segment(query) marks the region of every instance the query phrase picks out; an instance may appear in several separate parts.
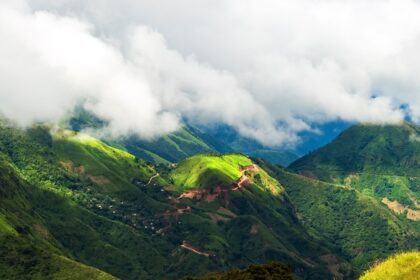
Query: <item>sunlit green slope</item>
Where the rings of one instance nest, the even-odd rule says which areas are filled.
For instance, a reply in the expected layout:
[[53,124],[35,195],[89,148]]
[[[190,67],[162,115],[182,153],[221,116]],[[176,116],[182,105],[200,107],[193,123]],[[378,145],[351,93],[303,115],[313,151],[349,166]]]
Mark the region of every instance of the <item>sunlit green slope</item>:
[[241,155],[231,154],[229,155],[218,156],[206,155],[197,155],[180,162],[175,170],[171,174],[172,179],[174,180],[174,184],[181,189],[196,188],[203,188],[212,187],[220,185],[229,185],[240,179],[241,175],[241,168],[252,165],[252,161],[248,158]]
[[[28,279],[47,279],[53,272],[43,269],[48,260],[44,262],[44,252],[48,255],[52,253],[74,259],[105,271],[124,279],[152,278],[162,273],[159,268],[165,265],[164,250],[159,251],[155,249],[164,246],[170,247],[169,242],[154,240],[148,231],[133,228],[133,223],[139,222],[128,218],[143,207],[151,211],[159,211],[161,204],[139,192],[137,184],[149,179],[150,167],[141,162],[136,162],[133,156],[109,147],[92,139],[83,137],[75,139],[70,135],[52,137],[47,128],[37,127],[24,132],[11,127],[2,127],[0,135],[0,155],[4,161],[4,166],[8,165],[14,173],[12,179],[1,177],[2,190],[6,192],[1,198],[0,205],[3,232],[18,232],[33,248],[29,254],[30,258],[39,259],[41,268],[37,269],[38,263],[26,260],[26,249],[21,249],[20,245],[26,242],[16,242],[12,239],[3,243],[2,260],[10,258],[4,265],[3,271],[13,279],[14,271],[20,272],[19,265],[23,266],[22,273],[35,272],[40,270],[39,277],[35,275]],[[55,258],[63,264],[73,264],[62,258]],[[32,237],[39,232],[41,239]],[[71,169],[67,161],[72,161]],[[120,174],[123,178],[119,179],[116,174]],[[3,254],[10,251],[16,254]],[[62,149],[64,142],[67,149]],[[7,170],[2,175],[11,173]],[[84,151],[81,155],[77,151]]]
[[420,252],[409,252],[395,255],[376,265],[363,274],[360,280],[380,280],[384,279],[393,280],[413,280],[420,279]]

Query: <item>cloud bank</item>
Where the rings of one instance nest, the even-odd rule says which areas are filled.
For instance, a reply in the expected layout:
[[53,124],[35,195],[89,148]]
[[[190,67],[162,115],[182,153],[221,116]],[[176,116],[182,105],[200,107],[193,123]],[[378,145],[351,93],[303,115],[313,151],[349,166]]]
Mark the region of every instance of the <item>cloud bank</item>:
[[420,20],[420,3],[415,0],[362,1],[306,0],[281,1],[275,0],[182,0],[178,1],[158,0],[89,0],[5,0],[0,3],[0,113],[25,125],[38,121],[58,121],[77,104],[83,103],[86,109],[109,122],[108,131],[115,135],[135,134],[148,139],[179,129],[184,118],[201,124],[224,123],[233,127],[244,136],[255,139],[266,145],[280,145],[293,144],[298,140],[297,133],[318,124],[336,120],[361,122],[394,123],[407,118],[420,123],[420,80],[416,77],[420,70]]

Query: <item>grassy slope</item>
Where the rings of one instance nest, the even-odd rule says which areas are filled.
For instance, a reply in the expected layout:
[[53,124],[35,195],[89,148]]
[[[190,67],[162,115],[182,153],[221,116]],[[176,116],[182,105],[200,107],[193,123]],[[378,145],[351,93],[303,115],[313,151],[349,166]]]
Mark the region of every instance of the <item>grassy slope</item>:
[[[57,279],[96,279],[100,280],[117,279],[112,276],[95,268],[80,263],[70,259],[61,251],[58,241],[51,236],[47,228],[43,219],[36,210],[36,206],[32,203],[29,188],[19,177],[13,167],[2,158],[0,161],[0,180],[1,184],[0,195],[0,250],[1,254],[0,263],[0,279],[7,279]],[[45,199],[42,203],[48,203],[49,199]]]
[[187,126],[173,133],[168,134],[150,141],[141,140],[134,136],[116,141],[112,144],[122,147],[131,153],[139,157],[154,163],[162,163],[177,162],[193,155],[213,153],[220,151],[224,151],[223,147],[219,147],[219,144],[213,139],[212,139],[191,127]]
[[[309,177],[314,177],[326,181],[348,186],[357,190],[380,201],[386,197],[392,201],[397,201],[405,207],[419,211],[420,191],[420,142],[418,138],[420,134],[420,127],[407,123],[400,125],[357,125],[345,131],[331,143],[320,149],[298,160],[291,165],[290,169]],[[419,223],[412,220],[412,224],[420,230]],[[401,218],[406,217],[402,213]]]
[[326,183],[294,174],[273,166],[268,167],[284,186],[292,201],[296,207],[299,215],[303,220],[306,226],[315,230],[321,238],[329,240],[335,246],[341,249],[343,254],[351,260],[358,274],[379,258],[383,258],[397,251],[416,248],[419,241],[419,235],[413,227],[406,221],[400,220],[393,215],[386,207],[376,200],[357,191],[341,185]]
[[[249,175],[255,181],[250,187],[210,203],[199,201],[183,201],[182,204],[191,206],[193,211],[180,216],[161,215],[176,208],[168,197],[173,194],[162,191],[161,187],[166,186],[168,170],[162,167],[153,167],[120,150],[114,149],[90,137],[58,130],[52,138],[45,127],[36,127],[26,131],[20,131],[14,128],[2,127],[0,131],[0,154],[15,172],[21,190],[15,195],[2,195],[6,198],[0,201],[0,226],[9,237],[1,246],[7,246],[0,252],[14,252],[4,265],[4,271],[12,271],[21,266],[17,271],[22,274],[33,271],[46,277],[53,275],[45,266],[52,260],[44,258],[43,252],[76,260],[110,273],[123,279],[158,279],[164,276],[174,280],[188,273],[199,275],[210,271],[223,270],[276,259],[292,264],[303,276],[324,279],[327,275],[318,257],[318,252],[329,252],[326,248],[314,241],[298,223],[290,203],[282,193],[282,187],[262,171]],[[179,247],[184,239],[203,250],[215,252],[217,257],[206,258]],[[249,158],[238,156],[229,156],[225,158],[227,164],[239,166],[250,164]],[[24,248],[19,247],[13,236],[14,231],[24,235],[29,244]],[[73,164],[66,172],[62,162]],[[158,172],[159,176],[149,183],[150,178]],[[214,215],[224,218],[215,223]],[[164,234],[157,234],[158,229],[164,230]],[[11,192],[18,187],[10,185]],[[31,258],[24,257],[28,251]],[[30,246],[37,247],[27,251]],[[2,184],[8,180],[2,178]]]
[[409,252],[395,255],[378,264],[373,267],[362,276],[359,280],[380,280],[384,279],[395,280],[409,280],[420,279],[420,252]]
[[[250,179],[251,184],[240,191],[230,193],[211,203],[196,201],[190,204],[197,211],[182,216],[181,223],[177,228],[188,227],[190,234],[186,238],[193,244],[200,246],[207,251],[214,252],[222,263],[243,267],[249,263],[259,263],[271,260],[281,260],[293,264],[295,268],[301,267],[300,276],[315,279],[328,278],[324,269],[319,265],[323,262],[318,257],[332,253],[321,240],[316,240],[306,232],[295,215],[293,207],[284,191],[283,187],[263,170],[259,168],[259,170],[245,173]],[[186,183],[191,178],[191,182],[188,186],[195,187],[200,186],[212,190],[221,182],[221,178],[227,180],[223,183],[228,185],[238,179],[241,174],[239,171],[241,167],[248,166],[253,163],[249,158],[239,155],[228,155],[224,156],[195,156],[184,161],[171,173],[178,190],[184,190]],[[206,169],[211,169],[218,177],[210,176],[213,180],[200,181],[200,174],[206,174]],[[207,218],[209,213],[224,217],[224,219],[216,224]],[[235,216],[225,215],[217,210],[223,207]],[[309,271],[307,265],[311,262],[314,267]],[[348,271],[344,264],[343,269],[345,275]],[[232,177],[227,176],[225,172],[230,172]],[[190,273],[197,273],[192,267]],[[192,264],[199,267],[201,263]]]
[[309,172],[321,179],[326,180],[332,179],[336,176],[344,176],[353,173],[365,172],[373,174],[384,175],[417,176],[420,174],[420,142],[416,140],[420,133],[420,127],[407,123],[400,125],[356,125],[346,130],[341,134],[331,143],[308,155],[303,157],[292,164],[290,169],[301,172]]
[[[4,211],[3,215],[9,219],[17,217],[12,224],[14,228],[23,227],[25,231],[32,230],[39,223],[44,232],[53,237],[54,242],[47,250],[58,249],[66,256],[71,256],[86,263],[100,268],[125,279],[130,279],[139,277],[146,278],[163,272],[155,267],[164,265],[165,259],[155,250],[163,245],[157,245],[144,233],[123,224],[95,214],[77,205],[70,200],[87,188],[103,190],[104,186],[98,186],[82,176],[70,174],[64,170],[59,163],[66,154],[62,153],[55,154],[51,152],[56,144],[61,145],[62,139],[55,143],[43,128],[37,128],[28,132],[21,132],[14,129],[2,128],[0,140],[0,154],[13,166],[18,176],[16,180],[26,179],[30,182],[22,191],[8,200],[2,200],[0,207]],[[131,184],[115,177],[114,172],[108,173],[117,161],[120,165],[118,172],[127,172],[128,175],[138,169],[136,176],[140,178],[149,179],[149,172],[143,173],[145,166],[142,162],[137,163],[124,153],[90,140],[78,142],[71,138],[66,145],[68,156],[74,152],[75,157],[70,159],[86,166],[86,171],[110,178],[110,185],[115,188],[106,188],[106,194],[110,190],[119,195],[114,197],[128,197],[134,200],[138,198],[144,206],[153,211],[160,205],[151,199],[142,199],[143,195]],[[97,196],[90,198],[104,204],[107,197]],[[86,151],[84,156],[77,155],[78,150]],[[35,216],[42,222],[33,222]],[[2,185],[7,184],[7,180],[3,178]],[[94,160],[98,160],[102,164],[96,165]],[[89,169],[90,161],[95,168]],[[19,261],[19,254],[15,254],[17,259]],[[26,193],[25,198],[20,193]],[[125,161],[117,157],[125,158]],[[12,186],[10,190],[17,188]],[[166,252],[162,248],[161,253]]]
[[53,135],[53,153],[57,155],[58,159],[61,164],[71,161],[74,167],[79,167],[83,166],[84,171],[87,176],[102,176],[106,178],[108,182],[101,184],[104,190],[109,192],[122,191],[121,187],[126,187],[127,190],[134,189],[129,179],[137,176],[141,180],[146,180],[156,172],[150,167],[135,161],[135,157],[127,152],[111,147],[96,139],[87,135],[64,130],[58,130]]
[[240,155],[231,154],[231,155],[218,156],[204,155],[199,155],[191,157],[179,163],[176,169],[171,173],[171,177],[179,192],[190,188],[204,188],[213,187],[219,185],[227,186],[238,180],[241,176],[240,168],[247,166],[252,165],[252,161],[248,158]]

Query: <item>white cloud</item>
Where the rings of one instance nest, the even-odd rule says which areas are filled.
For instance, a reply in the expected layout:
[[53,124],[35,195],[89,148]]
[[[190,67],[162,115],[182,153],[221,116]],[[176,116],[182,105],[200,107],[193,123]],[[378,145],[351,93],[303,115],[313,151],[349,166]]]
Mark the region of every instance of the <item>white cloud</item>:
[[269,145],[297,142],[296,132],[308,130],[312,124],[335,120],[379,122],[399,122],[407,115],[416,121],[420,121],[420,82],[416,76],[420,69],[420,20],[420,3],[415,0],[333,1],[287,0],[182,0],[178,1],[158,0],[107,0],[33,0],[29,1],[5,1],[0,4],[0,59],[0,112],[25,124],[35,120],[57,120],[81,100],[87,100],[86,108],[110,122],[109,130],[115,134],[135,133],[148,138],[178,129],[183,116],[202,123],[221,122],[231,125],[242,134]]

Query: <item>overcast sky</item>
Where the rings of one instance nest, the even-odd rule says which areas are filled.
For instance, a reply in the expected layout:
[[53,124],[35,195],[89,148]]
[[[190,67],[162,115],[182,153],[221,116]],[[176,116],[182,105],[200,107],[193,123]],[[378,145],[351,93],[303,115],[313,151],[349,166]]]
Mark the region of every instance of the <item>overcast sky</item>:
[[201,124],[222,123],[230,125],[243,135],[257,140],[266,145],[283,145],[296,143],[299,131],[311,130],[314,125],[337,120],[356,122],[393,123],[409,118],[416,122],[420,122],[420,2],[414,0],[182,0],[0,0],[0,113],[26,126],[35,121],[57,121],[82,101],[86,109],[109,122],[108,132],[117,135],[135,133],[144,138],[152,138],[178,129],[185,117]]

